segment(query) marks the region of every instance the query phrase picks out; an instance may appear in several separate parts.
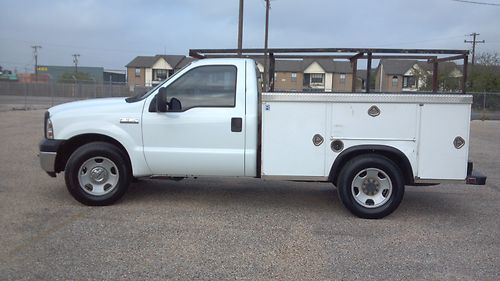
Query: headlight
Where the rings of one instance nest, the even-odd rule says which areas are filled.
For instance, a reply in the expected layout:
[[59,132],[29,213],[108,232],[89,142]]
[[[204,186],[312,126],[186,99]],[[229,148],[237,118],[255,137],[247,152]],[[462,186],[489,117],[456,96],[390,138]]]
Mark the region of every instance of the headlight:
[[45,138],[50,139],[54,139],[54,134],[52,122],[51,123],[49,112],[46,112],[45,115],[44,126],[45,124]]

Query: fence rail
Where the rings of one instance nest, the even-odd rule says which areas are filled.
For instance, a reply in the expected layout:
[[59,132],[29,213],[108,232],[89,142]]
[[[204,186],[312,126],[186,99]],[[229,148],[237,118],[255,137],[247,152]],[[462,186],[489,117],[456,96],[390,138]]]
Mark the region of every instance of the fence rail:
[[43,97],[69,97],[82,99],[83,98],[119,97],[130,96],[146,91],[149,88],[136,86],[131,91],[126,83],[92,83],[86,82],[64,83],[55,82],[41,83],[31,83],[5,82],[1,81],[0,84],[0,95],[28,96]]
[[[47,108],[54,105],[75,100],[94,98],[113,97],[125,97],[145,93],[150,88],[136,86],[131,90],[126,83],[107,83],[75,82],[69,81],[66,83],[51,81],[43,83],[22,83],[16,82],[0,81],[0,105],[3,109],[22,108],[20,109],[37,108]],[[470,93],[473,97],[472,111],[473,119],[493,119],[500,120],[500,93],[489,93]]]

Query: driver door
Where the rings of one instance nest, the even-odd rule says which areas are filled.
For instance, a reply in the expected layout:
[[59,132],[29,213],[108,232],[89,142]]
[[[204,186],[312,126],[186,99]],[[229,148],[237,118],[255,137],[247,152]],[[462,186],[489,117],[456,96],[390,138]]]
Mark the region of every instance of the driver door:
[[157,101],[152,99],[146,104],[142,118],[144,151],[146,160],[154,175],[183,176],[244,176],[244,168],[245,104],[245,78],[244,63],[240,65],[207,65],[195,66],[187,70],[176,79],[166,86],[167,101],[171,102],[174,97],[180,104],[180,110],[176,102],[176,112],[151,112],[150,103]]

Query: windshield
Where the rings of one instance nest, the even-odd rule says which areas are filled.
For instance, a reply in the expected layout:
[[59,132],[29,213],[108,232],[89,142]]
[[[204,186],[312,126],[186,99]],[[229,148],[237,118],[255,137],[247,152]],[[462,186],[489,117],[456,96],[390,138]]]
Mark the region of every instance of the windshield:
[[164,80],[154,87],[143,94],[139,94],[137,95],[126,99],[127,102],[136,102],[144,99],[150,95],[165,84],[168,81],[174,77],[176,77],[180,72],[191,64],[190,62],[183,67],[177,71],[171,76]]

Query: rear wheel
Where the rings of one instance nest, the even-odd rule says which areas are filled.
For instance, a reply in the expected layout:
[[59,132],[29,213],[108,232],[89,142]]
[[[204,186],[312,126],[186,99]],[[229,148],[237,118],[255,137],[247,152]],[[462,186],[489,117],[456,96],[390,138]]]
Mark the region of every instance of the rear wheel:
[[120,199],[126,191],[130,182],[131,175],[126,158],[122,151],[109,143],[101,142],[94,142],[82,146],[75,151],[70,157],[66,165],[65,172],[65,179],[68,190],[75,199],[83,204],[96,206],[103,205],[109,205]]
[[373,154],[368,154],[355,157],[347,162],[339,174],[337,185],[340,199],[345,207],[358,217],[372,219],[382,218],[393,212],[399,205],[402,200],[404,193],[404,183],[401,170],[395,165],[393,161],[381,155]]

